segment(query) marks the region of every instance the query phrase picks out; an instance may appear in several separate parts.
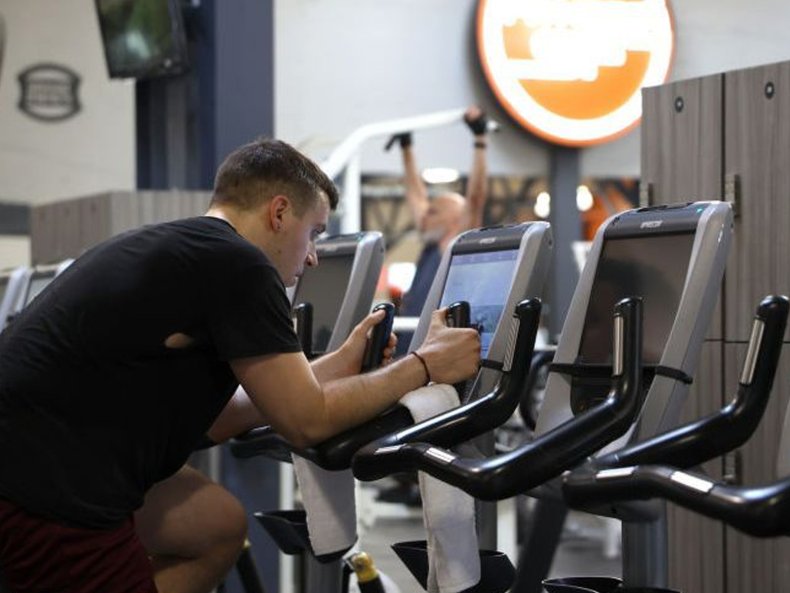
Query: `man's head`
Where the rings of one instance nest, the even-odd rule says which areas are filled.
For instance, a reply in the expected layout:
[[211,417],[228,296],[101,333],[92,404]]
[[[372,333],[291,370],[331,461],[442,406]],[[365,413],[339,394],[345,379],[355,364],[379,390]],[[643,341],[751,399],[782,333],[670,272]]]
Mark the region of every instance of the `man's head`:
[[461,231],[465,206],[465,198],[459,194],[452,192],[436,195],[430,202],[428,208],[420,222],[420,232],[424,241],[431,243],[443,243],[455,236]]
[[278,140],[262,138],[242,146],[230,153],[220,166],[215,177],[212,205],[231,205],[240,210],[253,209],[276,195],[287,195],[299,215],[317,203],[323,193],[333,211],[337,207],[339,196],[337,190],[331,179],[311,160],[288,144]]
[[317,265],[314,241],[326,228],[329,212],[337,206],[339,196],[334,184],[315,163],[286,143],[270,139],[260,139],[236,149],[228,156],[218,169],[209,213],[222,216],[230,221],[241,235],[261,248],[278,271],[284,283],[289,286],[295,284],[305,266]]

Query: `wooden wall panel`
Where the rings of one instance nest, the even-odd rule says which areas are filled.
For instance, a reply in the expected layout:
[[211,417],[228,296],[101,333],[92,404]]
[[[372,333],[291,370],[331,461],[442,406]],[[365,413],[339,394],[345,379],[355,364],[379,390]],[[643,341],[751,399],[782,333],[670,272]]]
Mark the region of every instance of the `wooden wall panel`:
[[[728,593],[752,592],[771,593],[784,593],[790,586],[790,538],[764,539],[752,538],[728,527],[726,531],[726,580]],[[786,344],[781,356],[780,367],[768,407],[760,425],[751,439],[740,449],[742,473],[740,483],[752,486],[776,480],[775,466],[780,434],[787,404],[790,399],[790,348]],[[728,393],[732,393],[745,356],[746,344],[725,344],[725,365],[727,376]]]
[[32,262],[36,264],[57,262],[70,257],[76,258],[87,249],[98,243],[122,232],[147,224],[201,215],[205,213],[210,199],[210,193],[202,191],[123,191],[109,192],[36,206],[32,209],[31,222],[31,240]]
[[643,105],[641,167],[641,183],[650,185],[654,203],[666,203],[700,200],[718,200],[722,194],[722,148],[723,130],[722,97],[722,75],[686,80],[643,90]]
[[790,62],[731,72],[725,75],[725,107],[726,119],[725,150],[725,173],[729,176],[737,173],[740,187],[735,228],[735,242],[725,282],[725,293],[727,301],[725,339],[729,341],[748,341],[753,310],[761,298],[769,293],[790,294]]
[[[720,200],[723,194],[723,74],[709,77],[685,80],[643,90],[643,117],[641,127],[641,185],[648,196],[650,205],[699,200]],[[720,298],[712,319],[708,339],[723,339],[723,312]]]
[[[721,523],[702,517],[673,504],[668,504],[669,568],[669,586],[686,592],[722,592],[724,585],[724,528]],[[681,423],[700,418],[721,408],[723,343],[719,341],[706,341],[701,352],[700,364],[683,411]],[[705,471],[714,478],[720,478],[722,474],[722,465],[719,459],[705,465]]]

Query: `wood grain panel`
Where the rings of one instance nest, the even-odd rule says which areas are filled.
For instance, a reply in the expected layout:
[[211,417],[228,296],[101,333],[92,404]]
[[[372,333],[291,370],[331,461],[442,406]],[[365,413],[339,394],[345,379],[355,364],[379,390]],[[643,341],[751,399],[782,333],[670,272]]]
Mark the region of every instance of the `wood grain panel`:
[[727,302],[725,339],[729,341],[748,341],[753,309],[762,297],[771,293],[790,294],[790,62],[726,73],[725,78],[725,173],[739,175],[740,193],[735,229],[735,240],[725,281],[725,291]]
[[[643,117],[641,127],[641,183],[650,189],[650,204],[654,205],[697,200],[721,200],[723,193],[723,75],[686,80],[643,90]],[[721,299],[719,299],[707,337],[713,339],[723,339],[723,313]]]
[[[668,504],[669,582],[670,587],[689,592],[723,591],[724,581],[724,528],[721,523],[699,516],[673,504]],[[719,409],[722,404],[722,373],[723,343],[719,341],[706,341],[702,347],[698,371],[683,410],[681,423],[703,417]],[[705,471],[714,478],[721,478],[723,465],[719,459],[704,465]]]
[[[790,585],[790,538],[762,539],[749,537],[731,528],[726,528],[726,580],[728,593],[754,592],[767,593],[785,593]],[[768,407],[760,425],[754,435],[740,451],[742,462],[742,484],[755,485],[776,480],[775,463],[781,429],[787,404],[790,399],[790,345],[786,344],[781,357],[780,367]],[[728,385],[735,385],[746,351],[746,344],[725,344],[725,365]]]
[[686,80],[643,90],[643,117],[641,127],[641,182],[651,184],[654,204],[699,200],[719,200],[722,195],[722,145],[723,136],[722,89],[723,75]]

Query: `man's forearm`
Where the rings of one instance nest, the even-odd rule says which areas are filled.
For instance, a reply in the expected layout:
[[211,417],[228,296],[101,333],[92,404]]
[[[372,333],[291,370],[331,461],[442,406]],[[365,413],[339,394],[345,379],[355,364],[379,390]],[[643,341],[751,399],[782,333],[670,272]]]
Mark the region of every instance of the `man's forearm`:
[[485,135],[475,135],[472,168],[469,177],[467,189],[467,228],[476,228],[482,226],[483,222],[483,216],[487,194],[487,181],[486,144],[487,140]]
[[385,368],[365,374],[332,381],[323,386],[326,405],[327,423],[334,434],[358,425],[373,418],[393,405],[406,393],[426,384],[427,378],[425,369],[420,361],[414,356],[407,356]]
[[350,376],[359,373],[359,368],[354,368],[352,362],[343,354],[343,350],[341,349],[324,355],[317,359],[311,361],[311,367],[315,376],[320,384],[324,384],[330,381]]
[[412,212],[415,224],[419,225],[421,219],[428,207],[428,192],[417,167],[413,151],[411,147],[403,148],[404,183],[406,200]]

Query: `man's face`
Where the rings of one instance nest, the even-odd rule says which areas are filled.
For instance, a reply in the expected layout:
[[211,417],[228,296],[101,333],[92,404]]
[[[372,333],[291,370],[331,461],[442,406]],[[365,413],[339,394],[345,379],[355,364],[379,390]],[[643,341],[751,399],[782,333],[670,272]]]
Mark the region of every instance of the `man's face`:
[[304,270],[305,266],[314,266],[318,264],[315,248],[315,240],[326,230],[330,209],[328,199],[322,194],[320,198],[299,217],[292,208],[287,211],[283,218],[283,229],[279,246],[277,268],[285,285],[294,286]]
[[421,221],[420,228],[420,232],[423,240],[427,242],[438,242],[447,234],[454,230],[460,218],[463,203],[458,201],[455,197],[448,195],[440,195],[431,200],[427,210]]

